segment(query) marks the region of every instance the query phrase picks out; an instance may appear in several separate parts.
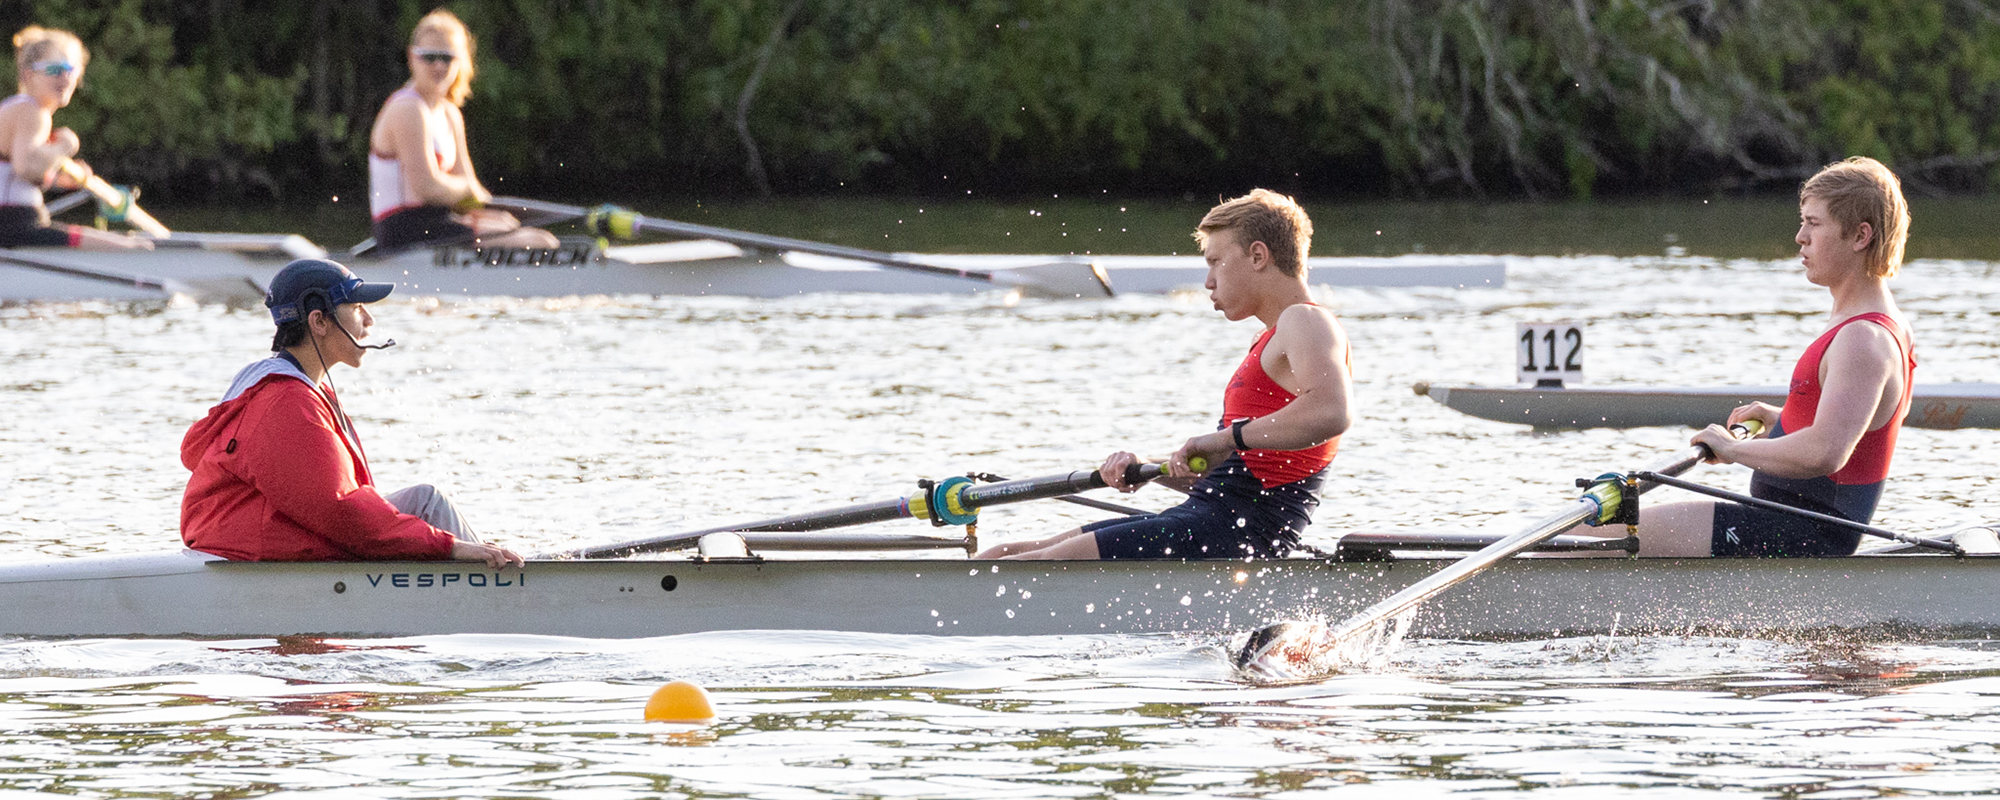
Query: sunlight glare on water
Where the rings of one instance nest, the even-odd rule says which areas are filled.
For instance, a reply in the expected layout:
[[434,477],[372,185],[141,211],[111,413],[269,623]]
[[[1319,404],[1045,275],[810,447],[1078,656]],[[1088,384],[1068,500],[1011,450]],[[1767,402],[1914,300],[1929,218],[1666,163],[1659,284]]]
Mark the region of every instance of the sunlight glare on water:
[[[1247,687],[1228,672],[1225,635],[944,638],[809,632],[732,632],[631,640],[469,635],[357,640],[0,640],[0,789],[117,797],[323,793],[330,796],[765,797],[1232,795],[1267,797],[1473,792],[1846,798],[1989,791],[2000,752],[2000,660],[1985,639],[1588,637],[1512,642],[1415,639],[1369,670],[1303,686]],[[1257,333],[1253,323],[1229,324],[1191,293],[1070,303],[980,297],[622,298],[379,303],[376,334],[404,344],[334,376],[384,486],[432,482],[450,491],[481,533],[531,552],[907,495],[918,480],[981,471],[1022,478],[1091,467],[1118,447],[1156,456],[1215,424],[1223,383]],[[1574,497],[1573,478],[1640,466],[1686,442],[1684,429],[1543,433],[1461,416],[1409,391],[1413,382],[1511,384],[1514,324],[1571,318],[1589,323],[1588,372],[1593,383],[1778,385],[1824,321],[1825,292],[1801,281],[1792,262],[1546,256],[1512,259],[1505,289],[1353,289],[1322,293],[1353,337],[1358,422],[1343,441],[1310,542],[1350,529],[1511,530]],[[0,559],[145,552],[176,546],[180,437],[269,340],[264,311],[178,303],[128,306],[81,303],[0,308]],[[1893,285],[1916,330],[1921,382],[2000,381],[2000,283],[1988,261],[1919,261]],[[1878,523],[1918,533],[1983,521],[2000,451],[1993,430],[1905,430]],[[675,677],[711,690],[721,719],[699,731],[639,722],[646,695]],[[980,531],[989,541],[1051,534],[1100,516],[1075,506],[1045,502],[987,510]],[[1701,479],[1740,489],[1744,470],[1704,466]],[[1120,501],[1160,509],[1172,498],[1150,488]]]

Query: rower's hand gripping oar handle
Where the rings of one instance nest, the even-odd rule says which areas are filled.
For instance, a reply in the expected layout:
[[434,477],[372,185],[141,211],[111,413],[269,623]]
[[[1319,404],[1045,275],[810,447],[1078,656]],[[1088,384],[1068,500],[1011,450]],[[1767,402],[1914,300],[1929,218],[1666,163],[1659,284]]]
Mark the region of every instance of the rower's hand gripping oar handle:
[[[1726,429],[1737,439],[1751,439],[1764,432],[1765,428],[1763,421],[1753,419],[1749,419],[1729,425]],[[1702,449],[1707,457],[1712,458],[1714,454],[1712,448],[1705,444],[1700,444]]]
[[[1124,473],[1126,485],[1137,486],[1167,475],[1166,464],[1146,464],[1136,463],[1127,466]],[[1190,457],[1188,464],[1190,470],[1197,474],[1206,472],[1208,468],[1207,460],[1201,456]],[[1101,480],[1094,482],[1100,487],[1109,485],[1102,482]]]
[[87,172],[74,160],[64,159],[58,168],[98,200],[98,215],[104,222],[128,225],[158,239],[165,239],[171,237],[171,231],[135,203],[138,191],[135,187],[117,186],[110,184],[98,176]]

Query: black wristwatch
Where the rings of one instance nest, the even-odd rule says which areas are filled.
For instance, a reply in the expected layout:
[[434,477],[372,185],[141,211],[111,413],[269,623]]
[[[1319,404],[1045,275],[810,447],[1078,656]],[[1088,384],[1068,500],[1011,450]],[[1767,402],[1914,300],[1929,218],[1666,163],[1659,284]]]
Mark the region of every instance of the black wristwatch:
[[1251,419],[1240,419],[1231,424],[1232,435],[1236,449],[1239,451],[1245,451],[1249,449],[1243,438],[1243,429]]

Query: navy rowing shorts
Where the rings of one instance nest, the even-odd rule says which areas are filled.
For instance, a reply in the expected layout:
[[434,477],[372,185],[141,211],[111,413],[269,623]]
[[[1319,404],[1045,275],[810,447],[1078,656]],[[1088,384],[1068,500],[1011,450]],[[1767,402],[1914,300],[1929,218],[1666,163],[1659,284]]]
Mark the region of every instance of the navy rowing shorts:
[[1163,512],[1105,520],[1084,525],[1081,529],[1094,534],[1100,557],[1110,559],[1233,559],[1247,557],[1282,557],[1296,547],[1318,504],[1316,494],[1324,481],[1325,471],[1290,484],[1265,489],[1238,456],[1233,455],[1193,485],[1185,502]]
[[1851,555],[1857,550],[1862,533],[1855,530],[1828,524],[1786,513],[1729,502],[1716,502],[1714,506],[1711,547],[1711,554],[1716,557],[1830,557]]
[[373,223],[372,231],[378,247],[386,249],[398,249],[426,243],[449,244],[468,244],[475,238],[475,229],[459,221],[449,208],[425,205],[401,209]]

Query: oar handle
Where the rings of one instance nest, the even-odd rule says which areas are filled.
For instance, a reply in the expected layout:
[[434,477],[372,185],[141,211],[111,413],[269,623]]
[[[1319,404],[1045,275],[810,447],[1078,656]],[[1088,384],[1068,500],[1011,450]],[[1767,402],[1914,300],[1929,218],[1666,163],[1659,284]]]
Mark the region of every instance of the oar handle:
[[[1753,438],[1765,431],[1765,425],[1761,420],[1747,419],[1728,426],[1728,431],[1738,439],[1748,439]],[[1699,446],[1709,458],[1713,456],[1713,450],[1704,444]]]
[[[1165,463],[1135,463],[1126,467],[1124,475],[1127,485],[1137,485],[1154,480],[1167,474]],[[1189,458],[1188,465],[1190,470],[1196,474],[1205,473],[1208,469],[1207,459],[1199,456]],[[1099,487],[1107,485],[1099,482]]]

